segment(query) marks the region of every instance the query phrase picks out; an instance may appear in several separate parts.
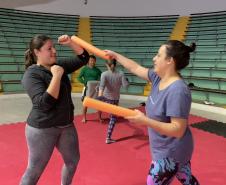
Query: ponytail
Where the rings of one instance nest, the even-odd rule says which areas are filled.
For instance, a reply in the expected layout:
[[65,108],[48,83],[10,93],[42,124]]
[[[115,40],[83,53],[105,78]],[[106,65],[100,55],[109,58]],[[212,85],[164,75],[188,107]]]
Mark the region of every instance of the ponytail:
[[115,68],[117,63],[115,59],[107,61],[107,64],[110,70],[113,72],[115,71]]
[[28,48],[25,52],[25,69],[26,69],[30,66],[37,63],[36,62],[36,61],[34,56],[31,50],[29,49]]
[[193,41],[190,45],[191,46],[186,46],[188,47],[188,51],[191,52],[195,51],[196,47],[196,45]]

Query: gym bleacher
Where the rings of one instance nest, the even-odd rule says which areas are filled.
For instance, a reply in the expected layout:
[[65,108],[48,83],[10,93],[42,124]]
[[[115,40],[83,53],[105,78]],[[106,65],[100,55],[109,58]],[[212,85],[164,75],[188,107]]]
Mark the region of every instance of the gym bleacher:
[[56,42],[55,46],[59,52],[59,57],[63,57],[72,56],[72,52],[69,48],[58,45],[56,41],[59,36],[63,34],[73,35],[76,34],[78,25],[79,17],[78,15],[72,15],[52,14],[48,13],[32,12],[17,10],[0,8],[0,81],[3,93],[14,93],[23,92],[23,88],[20,81],[24,72],[24,53],[32,37],[37,34],[44,34],[49,36]]
[[194,41],[197,45],[196,53],[195,51],[191,56],[190,65],[186,69],[181,71],[182,74],[187,82],[194,85],[192,88],[192,92],[193,100],[210,102],[221,105],[225,105],[226,103],[226,43],[226,24],[225,22],[226,12],[212,12],[208,13],[196,14],[191,14],[190,18],[190,22],[187,30],[185,43],[189,44]]
[[[226,99],[226,24],[224,21],[226,17],[226,12],[221,12],[213,12],[197,14],[191,14],[184,41],[188,45],[192,42],[197,43],[197,48],[195,52],[191,54],[191,58],[189,66],[185,69],[180,72],[187,83],[191,85],[193,100],[199,102],[212,102],[218,105],[226,105]],[[79,15],[71,15],[55,14],[25,11],[20,10],[0,8],[0,82],[1,90],[5,93],[17,93],[23,91],[20,81],[24,72],[24,53],[31,38],[36,34],[44,34],[49,35],[55,42],[57,37],[63,34],[73,35],[77,34],[79,23]],[[169,15],[165,16],[131,17],[110,17],[90,16],[90,24],[91,40],[94,45],[101,49],[109,49],[120,53],[136,61],[142,65],[148,67],[152,66],[152,60],[161,44],[170,39],[170,35],[178,19],[179,15]],[[131,84],[128,89],[124,89],[120,92],[127,94],[143,95],[147,82],[135,76],[118,64],[119,70],[125,73]],[[58,51],[58,57],[66,57],[72,55],[72,51],[68,48],[55,44]],[[97,65],[102,71],[106,70],[103,59],[98,58]]]
[[[120,53],[136,61],[142,65],[148,67],[152,66],[152,59],[156,54],[160,45],[169,39],[170,34],[177,20],[178,15],[172,15],[170,16],[164,16],[142,17],[102,17],[94,16],[90,17],[91,27],[92,43],[96,46],[102,49],[109,49]],[[144,87],[146,86],[147,82],[141,79],[130,73],[121,66],[119,65],[120,70],[123,71],[129,80],[130,84],[128,90],[122,89],[122,93],[141,95],[145,94],[144,93]],[[104,64],[99,66],[102,70],[107,70]],[[105,62],[101,62],[102,64]]]

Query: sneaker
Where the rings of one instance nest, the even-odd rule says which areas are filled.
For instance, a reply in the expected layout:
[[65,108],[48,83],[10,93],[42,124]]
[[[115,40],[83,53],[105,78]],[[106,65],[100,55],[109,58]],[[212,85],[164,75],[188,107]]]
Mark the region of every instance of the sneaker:
[[83,118],[82,121],[82,123],[86,123],[87,121],[87,120]]
[[109,144],[117,142],[115,141],[117,140],[110,139],[106,139],[106,144]]

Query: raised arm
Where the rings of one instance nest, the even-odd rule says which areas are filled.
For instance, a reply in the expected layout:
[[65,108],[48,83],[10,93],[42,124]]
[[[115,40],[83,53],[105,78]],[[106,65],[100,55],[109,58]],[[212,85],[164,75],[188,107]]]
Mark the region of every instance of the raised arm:
[[128,70],[132,73],[143,79],[148,80],[149,80],[148,77],[148,68],[146,68],[140,65],[134,61],[120,54],[113,51],[107,50],[105,50],[107,56],[108,56],[112,59],[118,60],[116,61],[118,62]]
[[57,101],[59,92],[60,80],[62,76],[63,70],[60,66],[58,66],[54,65],[51,70],[52,70],[53,77],[47,89],[46,84],[46,83],[43,76],[31,70],[25,72],[25,73],[22,80],[22,84],[31,99],[34,106],[39,108],[43,110],[44,111],[48,111],[54,107]]
[[77,55],[81,55],[84,51],[85,50],[74,42],[72,42],[71,38],[67,35],[63,35],[58,38],[58,43],[62,45],[66,45],[72,49],[76,54]]
[[64,72],[64,69],[62,67],[55,65],[53,65],[50,69],[50,70],[52,74],[53,75],[50,83],[46,91],[53,97],[56,99],[58,99],[60,90],[61,80],[62,76]]
[[88,63],[89,59],[89,55],[87,51],[72,41],[70,37],[67,35],[63,35],[58,38],[58,42],[59,44],[67,46],[71,48],[77,56],[78,57],[69,58],[59,59],[56,63],[64,68],[66,74],[68,74],[73,72],[76,70],[77,70]]

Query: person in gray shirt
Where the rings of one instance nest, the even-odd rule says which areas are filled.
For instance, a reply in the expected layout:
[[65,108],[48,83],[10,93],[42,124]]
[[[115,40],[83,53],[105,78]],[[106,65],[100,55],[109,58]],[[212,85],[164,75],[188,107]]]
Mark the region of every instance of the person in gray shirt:
[[[106,64],[108,70],[102,73],[100,83],[98,97],[97,99],[111,104],[118,105],[120,97],[120,88],[123,87],[127,87],[129,84],[127,78],[125,78],[124,74],[117,71],[116,68],[116,61],[114,60],[108,60]],[[116,121],[116,116],[111,114],[107,133],[106,144],[110,144],[115,142],[116,141],[111,138]],[[101,119],[101,112],[98,113],[100,114],[99,116]]]

